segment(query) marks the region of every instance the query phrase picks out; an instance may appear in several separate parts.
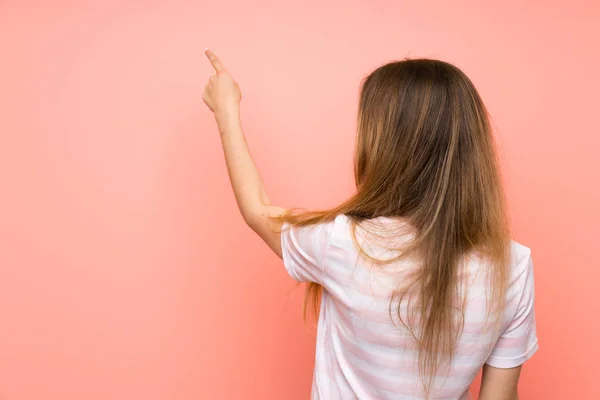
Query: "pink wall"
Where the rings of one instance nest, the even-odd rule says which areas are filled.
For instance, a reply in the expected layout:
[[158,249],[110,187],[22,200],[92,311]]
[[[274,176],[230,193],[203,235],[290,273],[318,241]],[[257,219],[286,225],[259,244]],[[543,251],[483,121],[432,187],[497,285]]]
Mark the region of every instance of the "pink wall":
[[228,183],[215,126],[200,97],[210,68],[201,51],[208,46],[217,51],[242,86],[246,134],[272,195],[281,205],[314,207],[334,204],[352,191],[351,162],[357,89],[360,78],[378,64],[408,55],[438,57],[458,64],[473,78],[493,114],[503,152],[515,237],[533,249],[536,263],[538,326],[541,349],[524,371],[521,388],[523,399],[600,399],[596,375],[600,334],[598,289],[599,270],[600,140],[598,125],[599,11],[591,2],[495,2],[495,6],[439,1],[399,2],[395,1],[209,2],[162,1],[145,3],[116,1],[1,2],[0,9],[0,392],[1,400],[210,399],[306,399],[309,393],[314,341],[300,320],[300,291],[287,295],[294,286],[275,257],[241,224]]

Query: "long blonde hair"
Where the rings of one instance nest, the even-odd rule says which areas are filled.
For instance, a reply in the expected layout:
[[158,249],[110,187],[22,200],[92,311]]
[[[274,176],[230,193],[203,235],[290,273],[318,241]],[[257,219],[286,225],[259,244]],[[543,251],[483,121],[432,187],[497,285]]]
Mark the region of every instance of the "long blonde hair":
[[[427,59],[415,59],[390,63],[375,70],[363,82],[360,96],[355,153],[355,180],[357,189],[354,195],[342,204],[330,210],[283,215],[280,219],[296,227],[327,222],[342,214],[350,218],[355,228],[360,222],[379,217],[401,218],[407,221],[415,233],[414,240],[401,256],[416,255],[421,263],[411,282],[395,291],[390,304],[404,325],[414,335],[419,353],[419,371],[427,394],[441,364],[452,360],[462,329],[464,304],[456,310],[457,299],[465,298],[459,289],[459,273],[464,257],[473,252],[484,255],[489,261],[490,313],[498,317],[502,314],[507,283],[509,237],[504,197],[495,146],[486,109],[474,85],[460,69],[446,62]],[[305,293],[304,317],[310,311],[318,315],[322,286],[308,282]],[[409,299],[410,313],[414,318],[403,318],[400,314],[400,304],[405,297]]]

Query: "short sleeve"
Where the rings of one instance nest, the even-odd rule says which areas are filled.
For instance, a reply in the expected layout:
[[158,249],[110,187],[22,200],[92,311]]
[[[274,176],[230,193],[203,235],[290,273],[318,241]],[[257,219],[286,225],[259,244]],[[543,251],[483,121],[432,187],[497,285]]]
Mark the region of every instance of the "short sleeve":
[[322,283],[325,269],[327,254],[333,223],[324,223],[301,227],[293,226],[288,224],[284,224],[281,236],[282,256],[284,265],[289,275],[295,280],[299,282],[307,282]]
[[538,349],[538,342],[537,337],[534,305],[535,301],[533,262],[530,253],[526,256],[522,258],[517,269],[519,272],[513,285],[517,285],[518,291],[514,299],[517,305],[514,317],[498,340],[486,363],[492,367],[501,368],[512,368],[521,365],[530,358]]

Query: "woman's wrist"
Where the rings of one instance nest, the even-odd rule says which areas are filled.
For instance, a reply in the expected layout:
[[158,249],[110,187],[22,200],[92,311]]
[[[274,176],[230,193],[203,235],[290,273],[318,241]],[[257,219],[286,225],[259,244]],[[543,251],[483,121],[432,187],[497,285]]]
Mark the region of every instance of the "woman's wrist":
[[239,109],[233,109],[223,112],[215,113],[215,118],[220,131],[221,135],[226,134],[233,130],[236,130],[241,127],[240,112],[239,114]]

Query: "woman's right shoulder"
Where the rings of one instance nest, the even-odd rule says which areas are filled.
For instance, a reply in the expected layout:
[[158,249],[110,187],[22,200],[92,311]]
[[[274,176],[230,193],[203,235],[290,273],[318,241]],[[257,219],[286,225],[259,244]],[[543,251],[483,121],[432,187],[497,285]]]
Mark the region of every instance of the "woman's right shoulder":
[[527,262],[531,257],[531,249],[520,243],[512,239],[510,246],[511,246],[510,251],[510,255],[511,265],[515,266],[516,265],[521,265]]
[[533,262],[531,249],[518,242],[514,241],[511,241],[510,267],[511,282],[514,283],[526,280],[533,275]]

